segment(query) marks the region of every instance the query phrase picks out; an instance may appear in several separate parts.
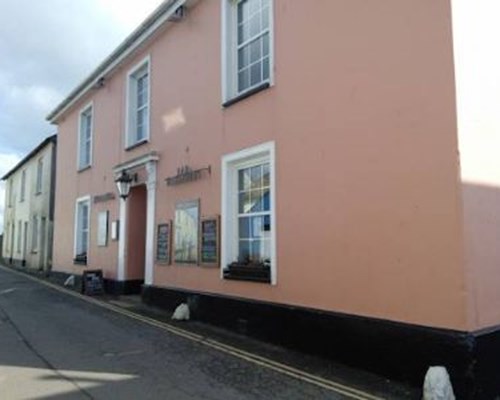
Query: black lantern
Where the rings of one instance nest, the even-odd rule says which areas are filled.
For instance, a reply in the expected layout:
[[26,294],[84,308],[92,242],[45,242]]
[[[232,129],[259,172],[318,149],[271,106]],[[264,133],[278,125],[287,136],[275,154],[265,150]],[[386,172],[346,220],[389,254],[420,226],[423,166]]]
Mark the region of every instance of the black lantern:
[[130,191],[131,183],[134,179],[124,170],[123,170],[118,178],[115,179],[120,197],[125,201],[128,196]]

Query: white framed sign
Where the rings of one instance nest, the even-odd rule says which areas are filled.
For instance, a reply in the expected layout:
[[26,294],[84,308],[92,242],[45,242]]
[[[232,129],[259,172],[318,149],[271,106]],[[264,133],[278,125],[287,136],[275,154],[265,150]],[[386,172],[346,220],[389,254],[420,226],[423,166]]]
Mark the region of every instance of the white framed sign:
[[108,236],[108,217],[109,213],[108,211],[98,212],[98,231],[97,233],[98,237],[97,238],[98,246],[103,247],[107,246]]

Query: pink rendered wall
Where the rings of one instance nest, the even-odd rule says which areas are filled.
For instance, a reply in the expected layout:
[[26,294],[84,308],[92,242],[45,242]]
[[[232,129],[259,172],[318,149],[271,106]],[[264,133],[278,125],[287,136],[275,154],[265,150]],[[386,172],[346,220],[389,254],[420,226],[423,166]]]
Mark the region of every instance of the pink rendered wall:
[[[73,198],[80,192],[100,192],[112,182],[111,166],[155,149],[159,152],[156,222],[174,219],[175,202],[201,198],[201,215],[221,214],[221,155],[272,140],[276,142],[277,232],[278,282],[276,286],[221,280],[219,270],[194,266],[154,266],[154,284],[238,296],[434,326],[462,329],[467,327],[460,220],[450,7],[448,1],[423,0],[374,2],[318,0],[311,2],[275,0],[275,86],[226,109],[221,108],[220,1],[201,1],[183,20],[147,46],[109,80],[103,89],[91,93],[96,111],[96,146],[102,146],[93,168],[77,176],[71,172],[57,184],[59,197],[65,192],[70,204],[61,207],[58,217],[69,226],[56,228],[56,239],[72,235]],[[151,56],[151,142],[126,153],[123,148],[126,71],[147,54]],[[60,149],[61,165],[74,157],[77,107],[60,123]],[[212,165],[211,177],[195,182],[168,188],[163,181],[185,163],[195,168]],[[55,246],[55,263],[63,268],[69,262],[68,247]],[[111,272],[117,255],[109,249],[110,257],[107,266]],[[109,206],[116,214],[118,202]]]

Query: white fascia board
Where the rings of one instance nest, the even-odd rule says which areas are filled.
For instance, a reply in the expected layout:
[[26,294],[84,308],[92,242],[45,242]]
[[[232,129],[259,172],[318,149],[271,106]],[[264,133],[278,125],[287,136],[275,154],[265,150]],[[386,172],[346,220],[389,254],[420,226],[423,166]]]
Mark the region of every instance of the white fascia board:
[[[193,5],[199,0],[178,0],[170,4],[167,9],[161,17],[157,17],[154,12],[150,19],[158,18],[148,26],[149,18],[140,26],[107,58],[99,65],[93,73],[86,79],[64,100],[45,118],[52,124],[56,124],[60,117],[94,87],[101,78],[109,76],[118,66],[141,46],[149,38],[168,21],[179,7],[185,5]],[[137,38],[133,38],[142,30],[144,30]]]

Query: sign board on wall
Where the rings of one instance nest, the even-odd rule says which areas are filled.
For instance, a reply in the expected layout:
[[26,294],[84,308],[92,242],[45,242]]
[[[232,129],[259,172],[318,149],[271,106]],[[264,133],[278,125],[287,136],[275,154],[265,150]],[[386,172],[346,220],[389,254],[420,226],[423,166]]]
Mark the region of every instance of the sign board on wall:
[[167,265],[171,263],[171,244],[172,240],[171,235],[171,228],[172,224],[170,220],[166,223],[158,224],[157,231],[156,256],[157,263],[167,264]]
[[218,266],[219,262],[219,216],[214,217],[206,217],[201,220],[200,249],[200,261],[202,265],[209,265]]

